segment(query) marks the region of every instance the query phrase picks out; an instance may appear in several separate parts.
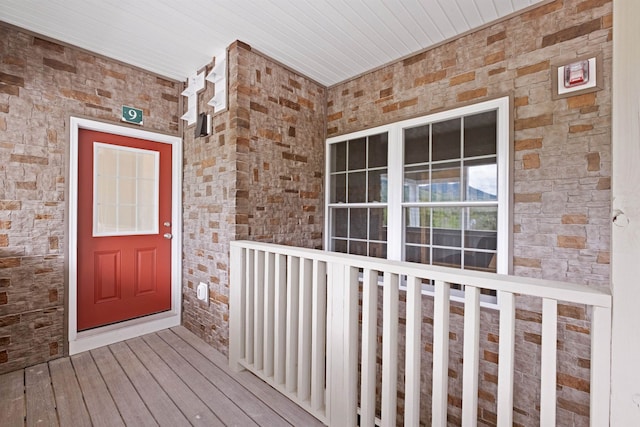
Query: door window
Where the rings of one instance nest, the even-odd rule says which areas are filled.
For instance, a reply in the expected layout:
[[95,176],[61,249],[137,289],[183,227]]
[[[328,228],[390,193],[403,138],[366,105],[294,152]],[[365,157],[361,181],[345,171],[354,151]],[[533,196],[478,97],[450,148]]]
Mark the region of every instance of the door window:
[[94,148],[93,237],[129,235],[158,234],[159,180],[159,152],[101,143],[95,143]]

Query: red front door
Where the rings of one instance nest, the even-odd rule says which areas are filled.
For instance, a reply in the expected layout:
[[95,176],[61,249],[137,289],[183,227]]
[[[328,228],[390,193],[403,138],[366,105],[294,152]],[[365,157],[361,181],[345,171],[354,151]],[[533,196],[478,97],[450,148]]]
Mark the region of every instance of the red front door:
[[78,177],[78,264],[77,307],[79,331],[135,318],[171,309],[171,145],[94,131],[79,130]]

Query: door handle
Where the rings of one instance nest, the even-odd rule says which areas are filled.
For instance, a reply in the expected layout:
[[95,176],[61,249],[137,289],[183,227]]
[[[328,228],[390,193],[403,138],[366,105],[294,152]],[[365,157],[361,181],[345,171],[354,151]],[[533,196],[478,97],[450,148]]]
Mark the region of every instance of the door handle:
[[171,233],[166,233],[162,236],[166,239],[170,239],[169,240],[173,238],[171,237],[173,237]]

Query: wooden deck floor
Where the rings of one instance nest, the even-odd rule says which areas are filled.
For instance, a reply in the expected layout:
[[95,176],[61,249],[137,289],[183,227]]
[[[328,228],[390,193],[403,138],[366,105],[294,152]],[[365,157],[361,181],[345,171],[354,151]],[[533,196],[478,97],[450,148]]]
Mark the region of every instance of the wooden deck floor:
[[172,426],[321,426],[322,424],[258,378],[247,372],[233,373],[227,368],[227,359],[184,328],[178,327],[69,357],[59,359],[22,370],[0,375],[0,427],[25,426]]

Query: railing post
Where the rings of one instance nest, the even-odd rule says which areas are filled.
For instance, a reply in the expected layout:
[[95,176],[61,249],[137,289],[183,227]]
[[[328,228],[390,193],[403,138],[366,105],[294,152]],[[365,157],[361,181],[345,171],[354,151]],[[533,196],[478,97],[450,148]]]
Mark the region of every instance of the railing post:
[[245,345],[245,327],[244,323],[245,317],[244,295],[246,283],[245,268],[245,251],[242,247],[237,246],[232,243],[230,249],[230,291],[229,306],[229,365],[231,369],[237,372],[246,369],[238,362],[244,357]]
[[610,418],[611,364],[611,337],[612,315],[610,307],[602,307],[594,306],[592,314],[591,335],[591,370],[590,393],[590,425],[595,427],[598,426],[608,426]]
[[406,308],[406,331],[405,382],[405,414],[404,423],[405,427],[420,426],[420,388],[421,378],[420,373],[422,346],[421,338],[422,316],[422,307],[421,293],[422,283],[420,279],[409,275],[407,279]]
[[286,374],[286,329],[287,307],[286,299],[287,297],[287,279],[286,274],[287,270],[286,255],[275,254],[274,279],[275,291],[274,302],[274,379],[276,384],[280,385],[285,383]]
[[542,326],[541,359],[541,387],[540,410],[540,422],[542,426],[548,426],[556,425],[556,414],[557,360],[557,320],[558,314],[557,301],[549,298],[543,298]]
[[515,330],[515,297],[513,293],[502,291],[498,291],[498,300],[500,307],[499,334],[499,363],[498,368],[497,423],[498,427],[511,427],[513,424],[513,387],[514,368]]
[[362,361],[361,392],[360,405],[361,409],[360,416],[360,426],[365,427],[374,427],[376,415],[376,395],[377,341],[378,334],[377,325],[378,303],[378,272],[365,268],[363,278],[362,326]]
[[443,427],[447,425],[448,387],[449,342],[450,316],[450,284],[442,281],[435,281],[433,340],[433,355],[432,418],[432,427]]
[[463,369],[462,415],[462,426],[477,426],[478,387],[479,357],[480,301],[480,289],[476,287],[465,286],[464,326]]
[[312,338],[311,375],[311,393],[310,402],[313,410],[320,410],[325,404],[326,354],[326,312],[327,308],[326,303],[326,291],[327,275],[325,263],[314,260],[313,265],[313,279]]
[[347,265],[335,263],[329,263],[328,268],[329,279],[327,285],[327,321],[328,325],[327,342],[327,414],[330,426],[334,427],[343,426],[357,426],[358,344],[358,270]]
[[397,416],[397,385],[398,321],[399,279],[397,275],[385,271],[384,276],[383,299],[383,325],[382,360],[382,396],[381,409],[382,425],[387,426],[395,425]]

